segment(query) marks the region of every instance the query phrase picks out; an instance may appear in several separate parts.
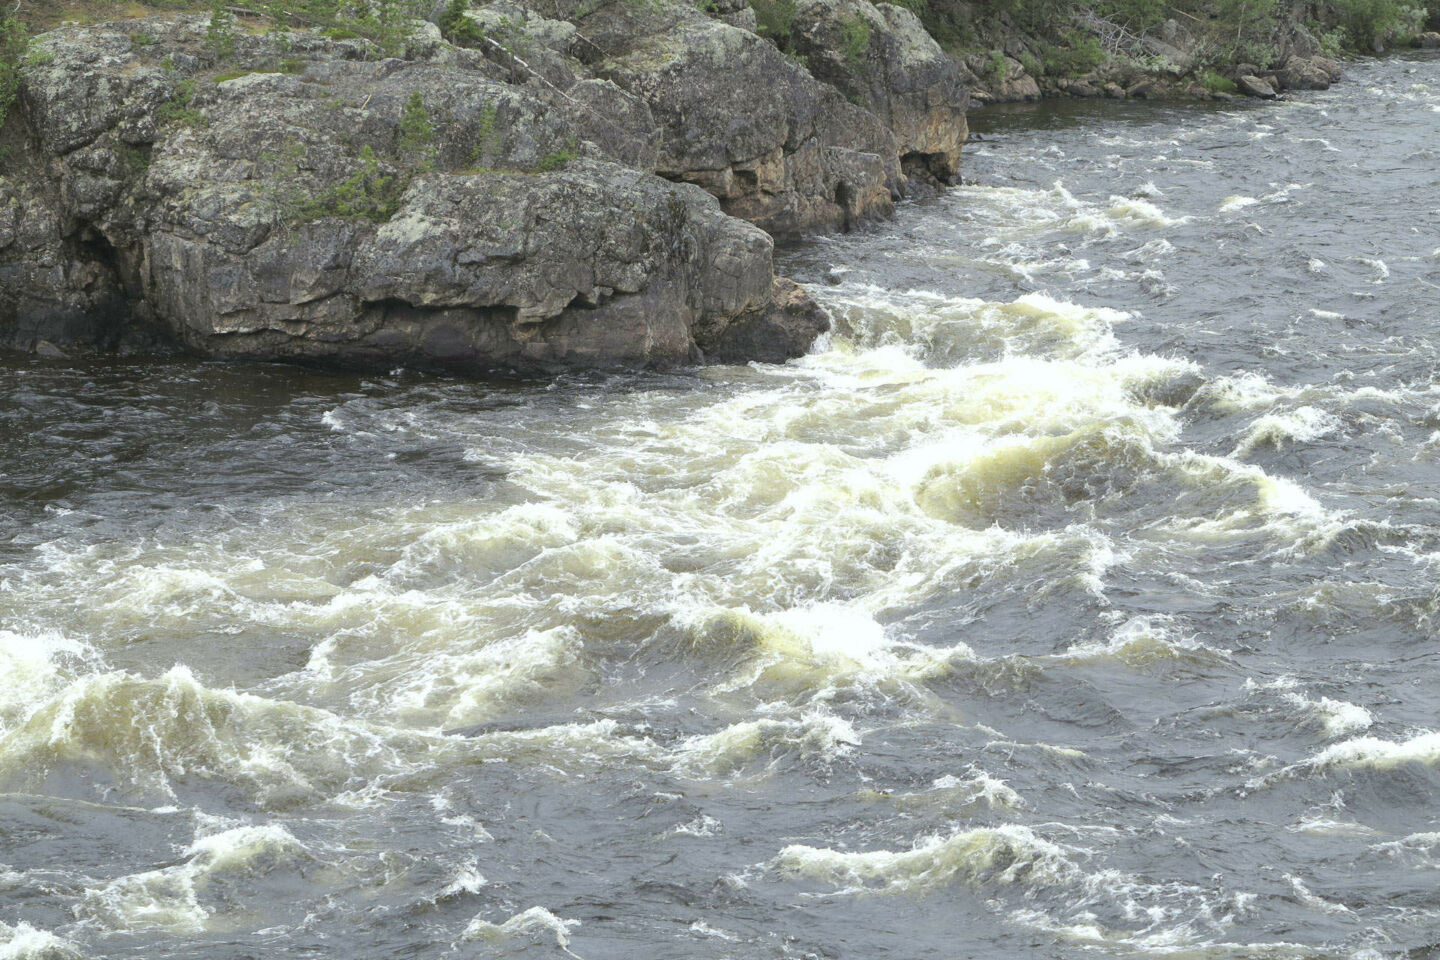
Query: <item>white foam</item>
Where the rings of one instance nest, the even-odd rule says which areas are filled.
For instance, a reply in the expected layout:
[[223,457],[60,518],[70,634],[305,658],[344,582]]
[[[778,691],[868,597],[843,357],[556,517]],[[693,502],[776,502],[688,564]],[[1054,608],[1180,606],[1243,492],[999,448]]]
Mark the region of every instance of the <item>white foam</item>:
[[1118,662],[1135,668],[1172,660],[1203,660],[1222,661],[1228,657],[1228,651],[1217,650],[1204,644],[1194,637],[1180,634],[1174,625],[1173,618],[1161,615],[1132,617],[1117,627],[1105,640],[1075,645],[1056,658],[1071,662]]
[[439,899],[447,899],[465,895],[477,895],[489,882],[478,868],[478,861],[474,858],[468,858],[453,874],[451,879],[441,891],[439,895]]
[[0,922],[0,960],[78,960],[83,956],[77,946],[66,939],[22,921],[14,925]]
[[1232,213],[1260,203],[1259,199],[1252,197],[1240,195],[1232,195],[1224,199],[1219,208],[1219,213]]
[[477,916],[470,922],[462,934],[462,940],[471,941],[479,940],[498,945],[510,943],[518,945],[528,942],[537,945],[558,947],[568,955],[575,956],[568,948],[570,941],[569,932],[580,925],[580,920],[562,919],[543,907],[533,906],[497,924]]
[[1440,763],[1440,732],[1425,731],[1399,743],[1374,737],[1364,737],[1348,740],[1329,746],[1309,761],[1312,766],[1321,770],[1333,768],[1364,768],[1387,771],[1412,762],[1433,765]]
[[66,637],[55,631],[39,631],[20,633],[9,630],[0,630],[0,675],[5,679],[0,685],[0,736],[23,724],[31,713],[61,689],[79,668],[94,667],[98,660],[97,652],[86,644]]
[[799,757],[829,761],[847,753],[861,742],[861,737],[848,721],[826,714],[812,713],[807,717],[797,720],[760,719],[733,724],[714,733],[686,738],[676,749],[676,766],[682,772],[714,776],[731,774],[739,771],[752,761],[762,759],[773,762],[780,754],[792,754]]
[[979,805],[991,810],[1016,810],[1024,808],[1026,804],[1020,794],[1008,785],[1006,781],[994,777],[980,767],[972,765],[964,777],[948,774],[937,778],[928,790],[917,793],[900,795],[897,799],[915,801],[908,805],[941,806],[948,810],[958,806],[962,808]]
[[186,862],[179,865],[120,877],[99,887],[86,889],[76,910],[78,916],[111,928],[130,931],[156,927],[178,934],[203,933],[215,908],[204,904],[206,890],[218,877],[274,868],[283,862],[306,856],[305,848],[284,828],[274,823],[257,826],[238,827],[198,838],[185,852]]
[[1079,872],[1063,848],[1034,834],[1029,828],[1012,824],[998,827],[965,830],[946,836],[920,838],[911,850],[854,852],[802,845],[790,845],[781,851],[774,864],[783,874],[819,880],[847,892],[914,893],[959,881],[999,885],[1023,882],[1028,885],[1050,885],[1076,879]]
[[394,740],[327,711],[239,692],[207,687],[186,667],[177,665],[152,681],[124,672],[93,673],[68,684],[0,742],[0,767],[38,779],[57,764],[103,761],[123,782],[136,789],[173,798],[173,778],[220,779],[241,787],[260,804],[282,806],[326,791],[331,796],[358,786],[357,778],[407,769],[410,763],[423,763],[428,749],[425,739],[398,734]]
[[1287,442],[1311,443],[1332,434],[1341,427],[1341,420],[1332,413],[1313,406],[1301,406],[1290,411],[1268,414],[1257,419],[1245,433],[1230,454],[1233,459],[1247,456],[1264,446],[1270,446],[1277,450],[1283,450]]

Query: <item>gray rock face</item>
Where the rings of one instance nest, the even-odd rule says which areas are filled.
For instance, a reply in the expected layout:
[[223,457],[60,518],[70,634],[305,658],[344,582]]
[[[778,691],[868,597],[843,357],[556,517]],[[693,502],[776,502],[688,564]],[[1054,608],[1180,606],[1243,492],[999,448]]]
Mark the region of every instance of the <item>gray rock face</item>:
[[[915,178],[951,176],[965,133],[965,95],[951,64],[905,11],[856,0],[868,22],[867,85],[853,103],[753,33],[680,4],[546,5],[499,0],[468,13],[488,38],[472,51],[447,44],[432,25],[418,23],[403,57],[378,60],[365,42],[294,32],[283,41],[242,30],[233,62],[214,64],[204,45],[206,17],[184,17],[63,28],[42,37],[24,73],[20,116],[24,145],[0,167],[0,346],[37,349],[42,342],[114,346],[159,331],[202,355],[369,365],[420,365],[472,372],[784,359],[805,351],[829,323],[801,288],[773,275],[771,232],[791,237],[884,215]],[[716,15],[744,25],[740,5]]]
[[810,0],[799,5],[790,40],[795,50],[804,57],[811,75],[832,85],[882,119],[894,137],[906,173],[939,182],[949,182],[958,171],[961,149],[967,134],[965,112],[969,103],[969,93],[961,82],[958,64],[940,49],[911,11],[889,4],[873,5],[867,0]]
[[163,224],[145,239],[146,283],[157,313],[192,346],[213,356],[331,361],[367,365],[402,363],[479,372],[493,368],[538,372],[577,367],[666,365],[704,359],[704,349],[734,321],[745,322],[769,306],[771,241],[760,229],[721,214],[713,198],[698,190],[604,161],[578,160],[561,171],[533,175],[504,172],[422,175],[405,192],[396,215],[383,224],[327,218],[273,233],[244,252],[195,236],[180,223]]
[[771,233],[789,238],[813,231],[843,229],[859,220],[889,214],[901,177],[898,152],[887,130],[874,115],[846,101],[834,88],[819,83],[763,39],[737,28],[702,18],[630,44],[622,55],[607,58],[600,66],[603,76],[648,103],[663,128],[664,142],[657,168],[664,177],[697,184],[717,196],[726,212],[756,223]]

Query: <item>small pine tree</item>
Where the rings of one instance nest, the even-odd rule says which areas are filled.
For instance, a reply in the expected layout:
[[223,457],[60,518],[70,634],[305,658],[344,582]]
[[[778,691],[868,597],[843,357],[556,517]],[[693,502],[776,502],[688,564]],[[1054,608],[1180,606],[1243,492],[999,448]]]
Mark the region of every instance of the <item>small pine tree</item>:
[[373,0],[371,11],[374,21],[374,40],[384,56],[396,56],[402,53],[410,33],[409,19],[411,12],[404,0]]
[[428,168],[433,164],[435,151],[435,129],[422,95],[418,91],[412,93],[403,110],[397,134],[397,147],[402,155],[402,161],[411,161],[418,168]]
[[0,125],[4,122],[5,117],[16,98],[19,88],[21,63],[29,47],[28,32],[23,22],[6,8],[0,6]]
[[227,61],[234,56],[238,46],[235,18],[226,5],[224,0],[212,0],[211,15],[206,34],[206,45],[217,61]]
[[484,32],[475,21],[466,16],[465,12],[469,9],[469,0],[450,0],[439,21],[442,33],[448,41],[458,46],[476,47],[484,42]]

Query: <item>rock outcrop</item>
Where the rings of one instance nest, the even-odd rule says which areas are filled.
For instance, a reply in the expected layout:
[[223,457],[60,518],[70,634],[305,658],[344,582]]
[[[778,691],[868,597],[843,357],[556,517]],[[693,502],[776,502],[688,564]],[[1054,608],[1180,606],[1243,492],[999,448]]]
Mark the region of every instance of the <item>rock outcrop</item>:
[[881,119],[894,137],[905,175],[929,183],[949,183],[958,173],[961,150],[967,135],[965,113],[970,99],[961,79],[958,64],[934,42],[912,11],[886,3],[874,5],[866,0],[809,0],[799,5],[789,41],[815,78],[825,81]]
[[500,0],[468,12],[478,43],[452,45],[433,24],[417,22],[403,54],[381,59],[364,40],[241,31],[223,63],[206,46],[208,18],[195,16],[65,27],[40,37],[23,73],[21,104],[5,125],[6,158],[0,166],[0,347],[137,347],[167,338],[203,355],[371,366],[413,365],[475,373],[783,359],[803,353],[829,323],[801,288],[773,274],[773,238],[846,228],[889,212],[896,198],[953,177],[965,131],[965,95],[951,64],[904,10],[846,0],[868,24],[864,69],[820,79],[752,31],[737,9],[707,15],[680,3],[532,7]]
[[835,88],[819,82],[761,37],[702,16],[653,35],[631,39],[596,66],[601,75],[646,102],[663,128],[663,145],[656,172],[670,179],[695,183],[717,196],[726,212],[758,224],[772,234],[790,239],[811,232],[840,230],[866,219],[887,215],[902,187],[899,149],[880,118],[845,99]]

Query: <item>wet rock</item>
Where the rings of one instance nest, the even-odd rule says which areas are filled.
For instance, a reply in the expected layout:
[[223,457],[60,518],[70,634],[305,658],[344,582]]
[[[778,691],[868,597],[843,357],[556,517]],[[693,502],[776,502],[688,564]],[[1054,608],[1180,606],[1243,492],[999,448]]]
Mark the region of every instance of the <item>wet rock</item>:
[[701,348],[707,360],[730,363],[757,362],[781,362],[803,353],[815,342],[816,338],[830,329],[830,318],[799,285],[785,278],[776,278],[768,305],[736,319],[712,336],[702,330],[699,339]]
[[1343,67],[1339,60],[1332,58],[1318,56],[1311,58],[1311,62],[1328,76],[1332,82],[1339,80],[1343,74]]
[[0,348],[34,351],[44,342],[84,345],[96,349],[117,347],[129,312],[115,268],[113,252],[93,232],[69,231],[57,192],[41,182],[0,177]]
[[1236,78],[1235,82],[1240,91],[1248,96],[1266,99],[1276,99],[1277,94],[1274,88],[1265,80],[1257,76],[1246,74],[1242,74]]
[[1412,42],[1414,47],[1425,49],[1440,49],[1440,32],[1427,31],[1420,34],[1415,37]]

